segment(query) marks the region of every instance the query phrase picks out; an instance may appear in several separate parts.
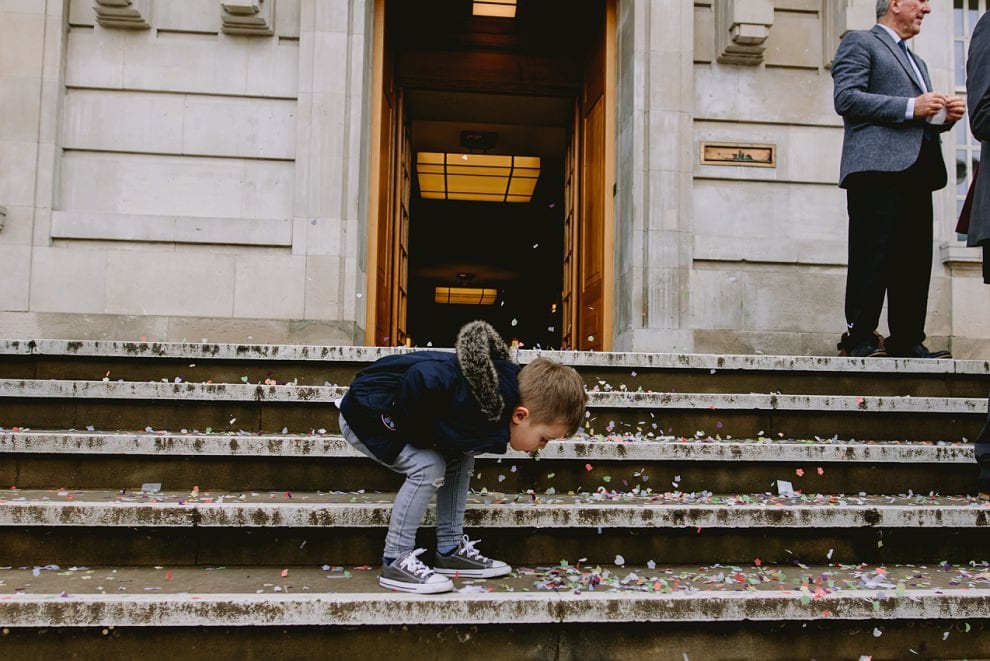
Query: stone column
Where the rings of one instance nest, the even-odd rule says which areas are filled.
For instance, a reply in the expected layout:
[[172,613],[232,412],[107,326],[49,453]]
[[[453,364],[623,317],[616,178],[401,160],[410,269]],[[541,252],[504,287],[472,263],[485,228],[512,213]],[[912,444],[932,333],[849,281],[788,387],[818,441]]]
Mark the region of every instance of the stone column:
[[[58,150],[57,139],[66,34],[63,0],[20,0],[0,4],[0,206],[6,207],[6,216],[0,239],[0,311],[25,312],[30,308],[30,287],[33,246],[47,246],[54,193],[54,177]],[[4,336],[12,336],[22,329],[8,327],[4,329]]]
[[366,218],[369,73],[373,0],[301,0],[300,60],[293,242],[292,253],[306,255],[305,323],[338,329],[339,337],[320,337],[319,342],[362,344],[365,321]]
[[692,255],[692,148],[694,7],[680,0],[618,0],[617,51],[617,171],[615,233],[615,306],[614,351],[689,351],[693,350],[688,287]]

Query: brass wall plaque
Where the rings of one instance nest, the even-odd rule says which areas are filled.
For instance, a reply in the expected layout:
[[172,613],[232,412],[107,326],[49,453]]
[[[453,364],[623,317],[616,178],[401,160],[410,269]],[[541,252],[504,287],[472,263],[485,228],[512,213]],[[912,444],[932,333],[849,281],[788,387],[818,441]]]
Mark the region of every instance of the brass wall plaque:
[[776,145],[770,144],[749,144],[701,142],[701,165],[727,165],[757,167],[776,167]]

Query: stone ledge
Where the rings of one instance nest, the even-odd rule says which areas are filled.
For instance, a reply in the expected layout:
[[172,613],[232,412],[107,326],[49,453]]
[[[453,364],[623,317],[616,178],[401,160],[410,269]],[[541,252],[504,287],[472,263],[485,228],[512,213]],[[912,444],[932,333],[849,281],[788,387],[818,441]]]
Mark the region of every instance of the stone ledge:
[[[654,441],[595,439],[578,438],[551,442],[539,455],[543,460],[612,461],[651,461],[824,462],[842,462],[970,464],[974,461],[972,444],[958,444],[816,441],[787,440],[777,441],[766,439],[730,441],[708,440],[682,440],[666,437]],[[127,433],[36,431],[10,432],[0,431],[0,454],[145,455],[187,456],[365,458],[339,436],[215,434]],[[510,450],[504,455],[479,455],[483,458],[497,458],[516,461],[532,461],[529,454]]]
[[[963,374],[990,375],[990,361],[970,360],[935,360],[884,358],[865,359],[844,357],[744,355],[558,351],[521,349],[517,355],[522,364],[542,355],[576,367],[602,367],[656,369],[733,370],[807,372],[825,372],[829,371],[906,374]],[[0,339],[0,355],[33,355],[74,357],[141,358],[148,357],[186,359],[371,362],[383,356],[409,352],[408,348],[351,346],[184,343],[173,342],[77,341],[42,339]],[[418,350],[452,351],[442,347],[419,347]]]
[[[987,400],[982,398],[940,397],[752,394],[683,393],[610,391],[606,392],[593,391],[588,393],[588,409],[598,408],[751,411],[755,410],[884,413],[980,414],[987,413]],[[347,392],[347,386],[307,386],[222,383],[94,381],[64,380],[0,379],[0,397],[37,399],[42,398],[205,401],[224,402],[300,402],[318,404],[331,404]]]
[[199,217],[60,211],[56,210],[52,214],[51,237],[56,239],[149,242],[291,247],[292,243],[292,218],[241,218]]
[[[990,504],[970,497],[813,495],[786,497],[763,494],[686,494],[679,492],[637,496],[631,493],[602,491],[575,496],[545,496],[541,494],[472,494],[465,515],[465,526],[489,528],[715,528],[732,529],[775,528],[932,528],[945,529],[990,527]],[[0,526],[91,527],[154,527],[193,528],[211,527],[297,528],[320,527],[386,528],[395,495],[389,493],[217,492],[167,492],[150,495],[121,494],[119,490],[90,490],[50,491],[25,490],[9,491],[0,503]],[[430,505],[423,526],[435,525],[435,509]]]
[[846,590],[811,599],[809,590],[783,592],[639,593],[543,591],[537,593],[455,592],[437,595],[414,595],[384,592],[370,585],[366,593],[260,594],[164,594],[102,595],[57,593],[12,595],[0,598],[0,625],[11,627],[67,627],[130,626],[153,627],[196,626],[350,626],[480,624],[514,624],[658,622],[710,622],[766,620],[889,620],[986,618],[990,608],[990,589],[874,589]]

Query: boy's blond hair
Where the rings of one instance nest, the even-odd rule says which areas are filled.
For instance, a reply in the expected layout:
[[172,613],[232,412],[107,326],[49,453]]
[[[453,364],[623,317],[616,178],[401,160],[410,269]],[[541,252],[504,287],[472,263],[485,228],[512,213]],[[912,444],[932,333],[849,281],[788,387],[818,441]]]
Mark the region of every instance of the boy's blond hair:
[[568,429],[567,435],[573,435],[583,422],[587,400],[587,396],[582,379],[573,368],[544,357],[538,357],[522,367],[518,375],[518,380],[520,395],[520,404],[528,409],[534,421],[539,424],[566,424]]

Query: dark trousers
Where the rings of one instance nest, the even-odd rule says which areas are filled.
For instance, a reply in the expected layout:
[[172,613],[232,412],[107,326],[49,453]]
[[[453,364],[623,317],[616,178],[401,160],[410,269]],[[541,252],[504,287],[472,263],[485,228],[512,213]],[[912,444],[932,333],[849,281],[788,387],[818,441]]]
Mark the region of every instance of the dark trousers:
[[885,345],[889,352],[905,351],[923,341],[931,272],[933,231],[930,169],[925,167],[922,159],[905,172],[893,173],[870,172],[853,174],[847,181],[847,208],[849,217],[848,266],[845,299],[845,312],[848,329],[847,347],[852,348],[870,339],[878,325],[885,295],[887,299],[889,337]]

